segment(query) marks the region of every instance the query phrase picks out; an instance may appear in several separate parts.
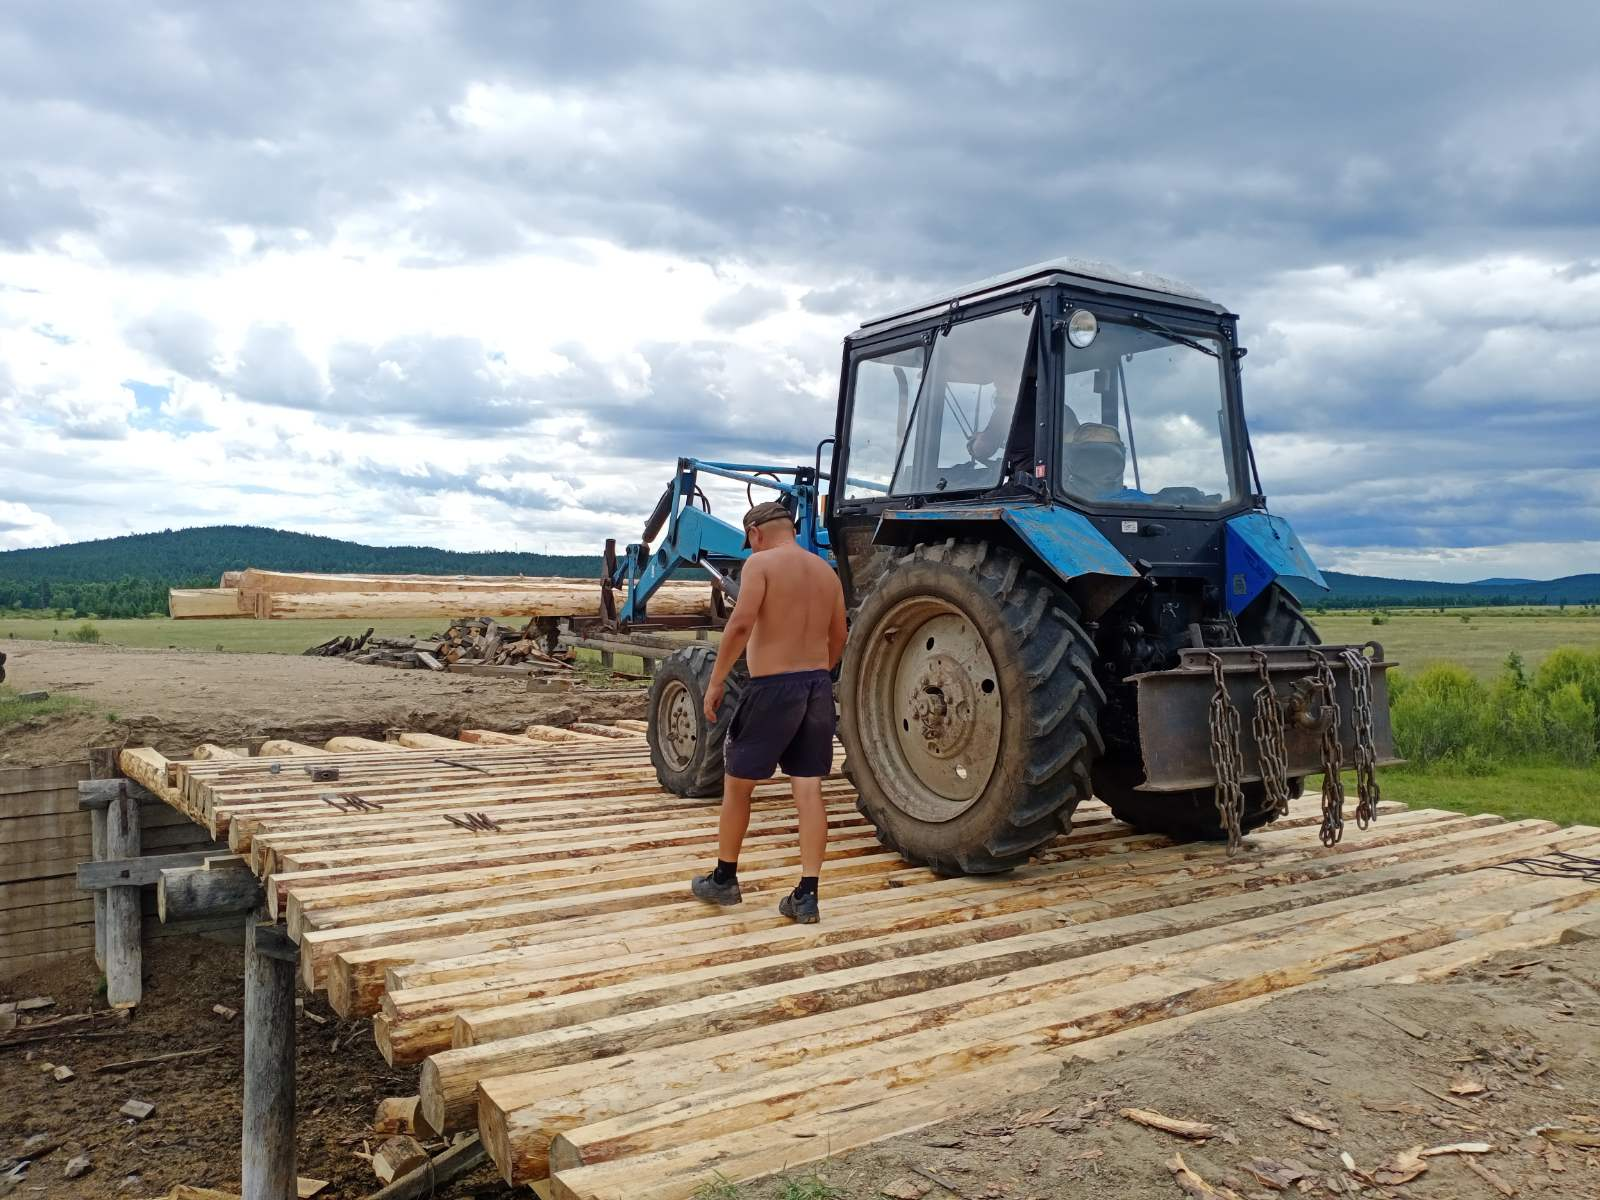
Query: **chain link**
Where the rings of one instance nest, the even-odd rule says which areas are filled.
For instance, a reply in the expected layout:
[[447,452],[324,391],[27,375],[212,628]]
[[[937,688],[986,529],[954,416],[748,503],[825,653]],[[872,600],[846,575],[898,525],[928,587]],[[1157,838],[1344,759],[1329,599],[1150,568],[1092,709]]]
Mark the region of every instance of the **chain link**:
[[1373,714],[1370,679],[1370,661],[1359,647],[1343,651],[1342,657],[1349,671],[1352,695],[1352,717],[1355,745],[1355,767],[1358,795],[1356,819],[1359,828],[1364,830],[1376,819],[1380,793],[1375,770],[1376,754],[1373,735]]
[[1252,727],[1257,745],[1264,791],[1277,817],[1288,815],[1290,797],[1288,783],[1288,758],[1282,709],[1271,681],[1268,655],[1253,649],[1252,658],[1256,664],[1261,684],[1253,694],[1255,708]]
[[1221,657],[1209,652],[1207,657],[1212,673],[1214,689],[1208,712],[1211,757],[1215,776],[1215,804],[1227,836],[1227,849],[1229,854],[1235,853],[1240,843],[1243,804],[1243,792],[1240,780],[1243,773],[1243,763],[1239,737],[1241,725],[1239,713],[1228,696]]
[[1327,848],[1336,845],[1342,839],[1344,794],[1342,778],[1342,750],[1339,739],[1341,716],[1337,700],[1335,677],[1328,659],[1318,650],[1312,649],[1310,654],[1315,664],[1314,675],[1316,686],[1321,695],[1320,719],[1324,722],[1321,740],[1323,777],[1321,798],[1322,806],[1322,821],[1319,837]]

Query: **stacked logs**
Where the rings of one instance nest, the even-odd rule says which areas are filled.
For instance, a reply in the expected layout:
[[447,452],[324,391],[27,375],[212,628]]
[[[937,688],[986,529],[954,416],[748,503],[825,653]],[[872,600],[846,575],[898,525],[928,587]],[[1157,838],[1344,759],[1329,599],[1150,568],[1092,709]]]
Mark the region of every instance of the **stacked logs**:
[[504,627],[490,617],[457,618],[440,636],[422,639],[374,637],[370,626],[363,635],[337,637],[305,650],[305,656],[339,657],[348,661],[406,669],[447,670],[453,668],[468,670],[474,667],[523,668],[531,674],[572,671],[570,651],[557,655],[546,652],[540,644],[545,639],[538,627],[540,618],[531,619],[523,627]]

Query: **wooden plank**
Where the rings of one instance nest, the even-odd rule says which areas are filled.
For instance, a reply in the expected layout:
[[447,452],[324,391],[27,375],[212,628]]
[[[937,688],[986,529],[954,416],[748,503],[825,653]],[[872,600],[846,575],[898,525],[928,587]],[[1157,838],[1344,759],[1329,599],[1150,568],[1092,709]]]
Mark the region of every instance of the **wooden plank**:
[[76,783],[40,790],[19,792],[0,797],[0,829],[4,829],[6,821],[17,818],[34,817],[79,811]]
[[[79,780],[88,778],[89,773],[86,761],[40,767],[0,769],[0,798],[30,793],[74,789]],[[0,810],[10,811],[13,801],[0,799]]]
[[[1309,919],[1304,911],[1192,934],[1081,960],[1076,984],[1063,978],[982,1016],[958,1018],[899,1034],[887,1028],[842,1050],[813,1043],[814,1054],[763,1070],[757,1081],[707,1085],[687,1104],[682,1098],[645,1106],[624,1098],[620,1113],[561,1132],[548,1153],[557,1171],[578,1162],[603,1161],[624,1129],[633,1155],[731,1133],[882,1098],[884,1081],[892,1077],[897,1088],[943,1078],[958,1080],[971,1062],[1027,1064],[1032,1057],[1095,1036],[1261,994],[1449,941],[1452,927],[1501,927],[1519,914],[1571,903],[1560,889],[1531,885],[1502,900],[1493,883],[1475,882],[1473,893],[1435,923],[1420,919],[1391,921],[1392,906],[1365,912],[1360,897],[1323,907]],[[1418,896],[1460,895],[1465,879],[1451,878],[1442,892],[1425,884]],[[492,1105],[496,1081],[484,1084],[485,1099]],[[518,1145],[518,1133],[508,1130],[504,1143]],[[1007,988],[1027,972],[1003,980]]]
[[[764,999],[788,1012],[802,1011],[815,980],[799,979],[633,1013],[608,1016],[589,1024],[513,1037],[436,1054],[424,1063],[421,1094],[428,1120],[464,1120],[477,1080],[572,1061],[567,1055],[575,1052],[587,1058],[685,1041],[734,1028],[750,1028],[760,1024]],[[1073,979],[1110,961],[1091,954],[1065,962],[1020,970],[1005,977],[1004,985],[980,979],[956,987],[969,989],[951,993],[960,1002],[990,1003],[1013,986],[1024,986],[1029,980]],[[819,994],[816,1003],[835,1009],[848,995],[869,994],[871,980],[896,978],[895,964],[877,964],[828,977],[839,990]],[[1501,849],[1482,847],[1457,859],[1458,866],[1481,861],[1481,856],[1502,853],[1515,857],[1561,840],[1563,835],[1537,823],[1526,823],[1520,835],[1510,837]],[[896,1011],[915,1012],[940,1005],[942,998],[914,988],[893,1000],[867,1002],[860,1020],[881,1020]],[[1238,936],[1240,930],[1293,923],[1295,912],[1259,918],[1229,930],[1202,929],[1177,940],[1190,948],[1212,939]],[[1162,917],[1160,911],[1096,923],[1074,931],[1081,937],[1114,936],[1118,930],[1142,928]],[[1149,946],[1109,952],[1124,955],[1118,961],[1135,970],[1152,952]],[[821,1030],[848,1026],[859,1018],[848,1014],[831,1022],[811,1017]],[[1422,889],[1457,886],[1455,875],[1411,886]],[[793,1032],[800,1044],[815,1044],[814,1035],[798,1025]],[[1360,897],[1332,902],[1352,912],[1361,912]],[[1492,875],[1491,885],[1505,877]]]

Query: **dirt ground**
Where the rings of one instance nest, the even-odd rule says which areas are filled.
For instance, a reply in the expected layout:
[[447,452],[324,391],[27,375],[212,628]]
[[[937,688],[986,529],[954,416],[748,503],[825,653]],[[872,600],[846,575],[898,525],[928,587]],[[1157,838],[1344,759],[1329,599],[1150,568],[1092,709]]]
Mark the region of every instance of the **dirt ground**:
[[[1502,956],[1446,982],[1287,995],[1237,1017],[1214,1017],[1104,1062],[1070,1062],[1054,1085],[1006,1108],[840,1155],[815,1172],[837,1191],[803,1190],[811,1170],[726,1193],[747,1200],[901,1197],[1027,1200],[1079,1196],[1116,1200],[1183,1195],[1166,1164],[1176,1152],[1208,1183],[1246,1197],[1357,1196],[1436,1200],[1504,1195],[1452,1153],[1428,1157],[1426,1172],[1403,1184],[1368,1182],[1340,1164],[1343,1151],[1369,1180],[1407,1148],[1482,1142],[1494,1148],[1472,1159],[1522,1197],[1600,1198],[1600,940]],[[178,1183],[234,1189],[238,1180],[242,1022],[213,1014],[213,1003],[242,1008],[241,950],[195,937],[163,939],[146,953],[146,1002],[130,1021],[102,1037],[45,1041],[0,1050],[0,1179],[19,1157],[35,1157],[14,1194],[78,1200],[159,1196]],[[313,1000],[326,1025],[300,1019],[297,1052],[301,1174],[330,1181],[323,1197],[361,1197],[378,1186],[362,1154],[377,1143],[369,1124],[378,1099],[415,1091],[415,1070],[390,1070],[373,1047],[368,1021],[342,1022]],[[100,1006],[91,956],[10,984],[4,998],[51,995],[56,1003],[41,1018]],[[1118,1115],[1126,1107],[1215,1125],[1217,1135],[1201,1143],[1145,1128]],[[214,1045],[205,1057],[119,1073],[95,1073],[106,1063]],[[437,1193],[442,1198],[511,1196],[487,1168]],[[155,1112],[138,1123],[116,1113],[129,1098],[156,1104]],[[1568,1130],[1590,1146],[1552,1142],[1533,1131],[1542,1125]],[[63,1169],[79,1153],[91,1161],[89,1173],[69,1182]],[[45,1063],[70,1066],[76,1077],[56,1083]],[[1250,1164],[1282,1181],[1272,1188],[1250,1171]],[[1328,1126],[1324,1133],[1296,1123],[1295,1115]],[[1401,1027],[1428,1030],[1420,1040]]]
[[[161,1196],[178,1183],[238,1191],[243,1049],[243,947],[198,936],[160,938],[144,950],[144,1003],[129,1021],[91,1037],[58,1038],[0,1050],[0,1194],[6,1193],[5,1173],[19,1157],[33,1160],[13,1195],[68,1200]],[[416,1071],[389,1069],[374,1045],[369,1020],[342,1021],[316,996],[297,1025],[298,1174],[330,1182],[322,1198],[362,1197],[379,1186],[368,1162],[360,1157],[383,1140],[369,1129],[376,1105],[385,1096],[415,1094]],[[55,1005],[33,1015],[43,1019],[104,1007],[92,953],[6,983],[5,999],[50,996]],[[488,1167],[456,1184],[451,1196],[498,1196],[511,1194]],[[95,1072],[106,1064],[210,1046],[212,1052],[186,1060],[109,1073]],[[128,1099],[156,1105],[142,1122],[117,1115]],[[89,1172],[69,1181],[64,1168],[78,1154],[90,1158]],[[75,1077],[57,1083],[46,1064],[69,1066]],[[211,1011],[217,1003],[241,1013],[230,1020]]]
[[151,745],[170,756],[182,755],[204,740],[231,746],[277,736],[314,744],[345,734],[382,738],[386,728],[404,728],[452,736],[463,726],[512,731],[530,724],[643,717],[646,696],[640,688],[605,690],[584,688],[561,694],[529,693],[521,680],[402,670],[299,655],[233,654],[7,640],[7,683],[20,691],[41,690],[85,699],[93,708],[12,724],[0,739],[0,766],[33,766],[81,759],[88,745]]

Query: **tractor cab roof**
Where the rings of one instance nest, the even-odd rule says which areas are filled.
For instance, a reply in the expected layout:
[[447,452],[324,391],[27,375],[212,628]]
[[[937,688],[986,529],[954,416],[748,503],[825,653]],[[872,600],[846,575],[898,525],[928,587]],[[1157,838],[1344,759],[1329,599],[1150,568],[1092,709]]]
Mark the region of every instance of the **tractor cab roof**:
[[938,315],[951,308],[1013,292],[1054,284],[1078,285],[1103,294],[1145,300],[1162,300],[1227,316],[1228,310],[1185,283],[1143,271],[1130,271],[1099,262],[1073,258],[1058,258],[984,279],[864,322],[854,336],[873,334]]

